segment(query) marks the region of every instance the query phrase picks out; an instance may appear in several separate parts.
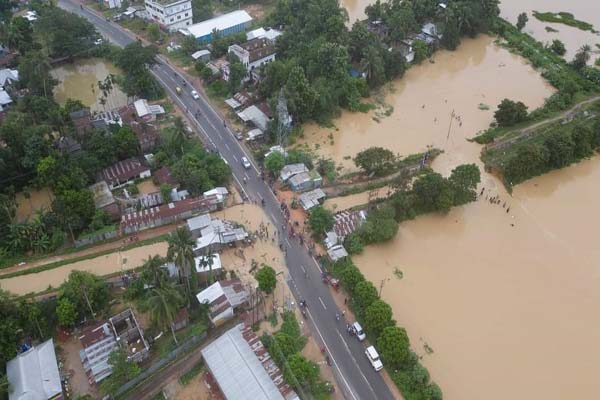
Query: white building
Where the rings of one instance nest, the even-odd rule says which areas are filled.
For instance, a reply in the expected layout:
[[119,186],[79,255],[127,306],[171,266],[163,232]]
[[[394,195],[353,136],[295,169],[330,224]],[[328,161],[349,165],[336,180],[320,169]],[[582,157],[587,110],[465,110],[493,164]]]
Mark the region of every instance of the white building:
[[105,6],[111,9],[115,8],[119,8],[123,5],[122,4],[121,0],[104,0],[103,3]]
[[227,36],[239,32],[245,31],[251,24],[252,18],[245,10],[236,10],[193,25],[186,29],[181,29],[181,33],[185,35],[192,35],[201,43],[210,43],[213,39],[213,32],[217,31],[220,36]]
[[228,52],[235,54],[240,61],[245,67],[249,75],[256,69],[266,64],[275,60],[276,54],[275,46],[270,41],[263,37],[261,38],[254,39],[240,45],[236,44],[229,47]]
[[146,11],[148,12],[150,18],[160,24],[161,27],[171,32],[186,28],[192,25],[192,7],[191,0],[145,0]]

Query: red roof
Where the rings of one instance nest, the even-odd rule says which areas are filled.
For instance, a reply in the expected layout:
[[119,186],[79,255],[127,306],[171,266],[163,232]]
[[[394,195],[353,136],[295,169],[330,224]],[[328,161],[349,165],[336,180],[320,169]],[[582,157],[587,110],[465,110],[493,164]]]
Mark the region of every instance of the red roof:
[[129,159],[123,160],[116,163],[111,166],[104,169],[101,173],[101,178],[110,184],[113,183],[123,182],[138,177],[143,172],[149,169],[139,158],[131,158]]
[[106,324],[108,328],[107,322],[98,321],[94,321],[82,329],[82,333],[79,337],[81,343],[84,349],[89,347],[96,343],[101,341],[108,337],[112,337],[112,334],[106,334],[103,327]]
[[154,176],[159,184],[159,185],[163,184],[167,184],[172,186],[173,187],[179,186],[177,181],[172,175],[170,168],[168,166],[164,166],[154,172]]

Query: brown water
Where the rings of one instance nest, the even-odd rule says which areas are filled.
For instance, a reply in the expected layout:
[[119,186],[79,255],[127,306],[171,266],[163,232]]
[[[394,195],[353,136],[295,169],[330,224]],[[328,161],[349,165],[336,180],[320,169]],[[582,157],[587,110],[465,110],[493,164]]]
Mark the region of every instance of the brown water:
[[[475,39],[466,39],[456,52],[440,51],[436,53],[433,64],[426,62],[410,69],[402,79],[393,83],[392,92],[384,101],[395,108],[391,116],[382,118],[380,124],[373,120],[374,113],[356,113],[344,112],[340,119],[333,120],[337,129],[325,128],[312,124],[305,127],[305,138],[301,141],[312,144],[319,143],[318,153],[333,159],[347,168],[354,168],[352,161],[347,158],[370,146],[380,146],[388,148],[402,155],[407,155],[423,151],[429,144],[446,151],[435,163],[454,165],[478,158],[480,149],[478,145],[466,143],[465,139],[488,127],[493,118],[493,112],[499,102],[504,98],[518,99],[533,108],[540,106],[545,98],[553,93],[553,88],[542,79],[524,60],[493,44],[491,37],[481,36]],[[487,111],[478,109],[480,102],[491,107]],[[329,135],[334,138],[331,146]]]
[[44,291],[50,286],[56,288],[67,279],[71,271],[76,270],[88,271],[101,276],[124,270],[132,269],[141,266],[148,257],[155,255],[166,256],[167,248],[167,242],[161,242],[153,244],[139,247],[121,252],[116,252],[90,259],[69,264],[53,269],[34,274],[19,276],[0,280],[0,288],[11,292],[18,295],[23,295],[34,292],[35,293]]
[[105,106],[101,105],[100,100],[102,93],[98,87],[98,81],[102,81],[110,74],[118,75],[122,72],[111,63],[101,59],[93,59],[78,60],[73,63],[62,65],[52,71],[52,76],[60,82],[54,90],[54,97],[58,103],[64,104],[68,98],[77,99],[94,111],[100,111],[109,110],[123,106],[127,104],[127,97],[116,84],[109,95]]
[[[584,44],[590,45],[595,51],[590,63],[600,55],[594,44],[600,43],[600,38],[597,34],[560,24],[552,24],[539,21],[531,15],[533,10],[544,12],[570,12],[578,19],[593,24],[596,30],[600,30],[600,7],[597,1],[591,0],[501,0],[500,8],[502,17],[515,24],[519,13],[527,12],[529,20],[524,30],[542,42],[550,42],[554,39],[559,39],[565,44],[567,51],[565,58],[571,60],[575,52]],[[340,0],[340,4],[345,7],[348,13],[350,25],[357,20],[366,19],[364,8],[375,1],[371,0]],[[546,32],[545,26],[550,26],[560,32],[554,33]]]
[[17,202],[16,218],[19,222],[27,219],[32,220],[35,216],[36,211],[44,210],[49,211],[51,208],[51,204],[53,199],[53,195],[50,189],[45,188],[38,190],[31,190],[29,193],[29,198],[26,198],[23,192],[16,193],[16,204]]

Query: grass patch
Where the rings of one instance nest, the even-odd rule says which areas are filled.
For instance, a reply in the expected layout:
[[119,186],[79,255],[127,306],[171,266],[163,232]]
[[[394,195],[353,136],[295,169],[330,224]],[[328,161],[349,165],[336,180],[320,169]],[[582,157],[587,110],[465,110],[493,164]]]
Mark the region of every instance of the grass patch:
[[552,12],[543,12],[533,11],[533,16],[537,19],[543,22],[560,23],[583,30],[588,31],[594,33],[596,32],[593,28],[592,24],[576,19],[573,14],[566,12],[560,12],[556,13]]
[[202,361],[201,361],[195,365],[188,371],[182,375],[181,375],[180,379],[180,383],[184,386],[185,386],[191,382],[195,377],[199,375],[199,373],[203,371],[204,367],[204,365]]
[[[57,268],[77,262],[88,260],[116,252],[116,248],[107,250],[79,257],[59,261],[28,269],[27,270],[17,271],[0,276],[0,280],[26,275],[33,274]],[[133,243],[122,248],[123,251],[155,243],[166,241],[168,237],[168,233],[157,237],[148,239]]]

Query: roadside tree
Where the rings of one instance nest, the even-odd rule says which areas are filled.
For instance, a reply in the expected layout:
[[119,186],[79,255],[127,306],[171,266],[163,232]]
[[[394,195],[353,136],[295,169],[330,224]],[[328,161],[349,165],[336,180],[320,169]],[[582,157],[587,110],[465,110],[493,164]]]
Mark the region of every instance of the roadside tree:
[[410,358],[410,344],[409,339],[404,329],[396,326],[389,326],[384,328],[381,334],[377,339],[377,343],[378,349],[384,361],[394,369],[398,369],[407,364],[407,362]]
[[264,163],[265,167],[274,177],[278,175],[285,164],[285,158],[282,153],[278,151],[273,151],[269,156],[265,158]]
[[265,264],[263,264],[261,268],[256,273],[255,277],[259,285],[259,290],[267,294],[271,294],[274,290],[277,283],[276,274],[275,270],[271,267]]
[[363,169],[368,174],[374,174],[378,176],[384,175],[392,171],[397,160],[395,154],[390,150],[380,147],[371,147],[360,152],[355,156],[354,161],[355,165]]
[[352,293],[352,304],[354,309],[359,317],[364,317],[365,310],[379,298],[377,290],[373,284],[370,281],[364,280],[357,283]]
[[328,210],[321,206],[317,206],[312,209],[309,218],[309,225],[314,235],[319,236],[332,229],[335,221],[333,214]]
[[386,327],[392,326],[396,323],[392,318],[392,309],[388,304],[381,300],[376,300],[364,310],[364,325],[366,331],[370,333],[373,337],[377,338]]
[[454,195],[453,197],[455,206],[461,205],[475,200],[477,195],[476,189],[480,181],[480,172],[478,167],[474,164],[463,164],[453,169],[451,175],[448,179],[453,189]]

